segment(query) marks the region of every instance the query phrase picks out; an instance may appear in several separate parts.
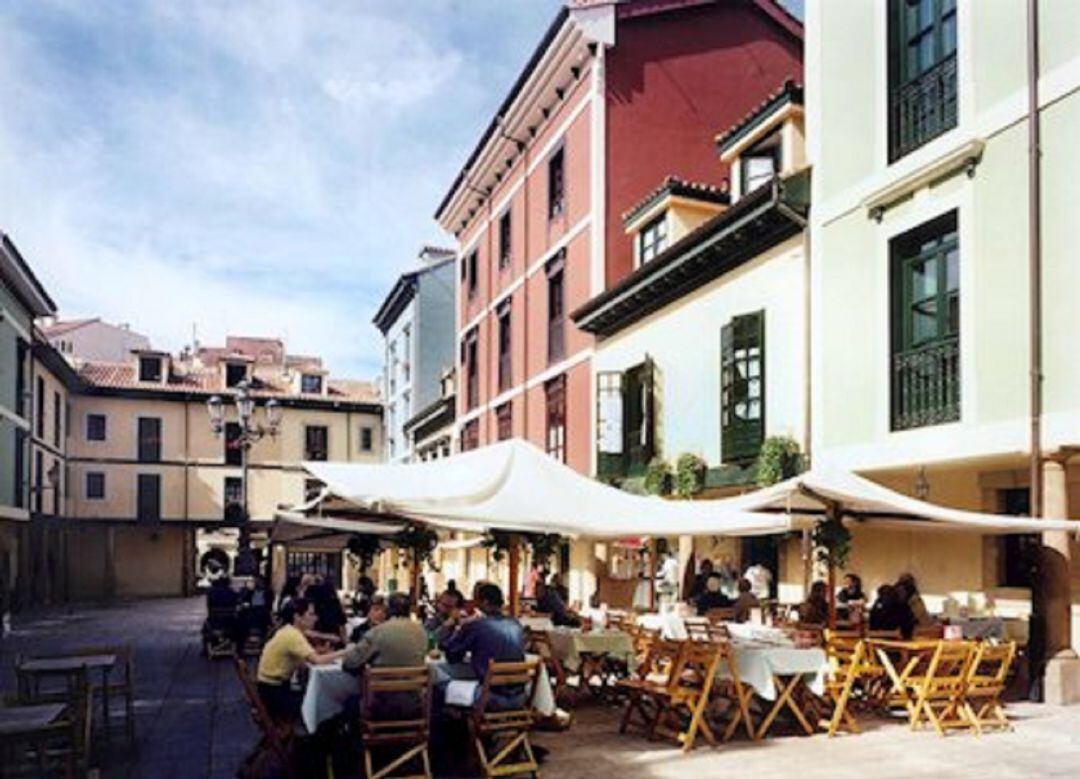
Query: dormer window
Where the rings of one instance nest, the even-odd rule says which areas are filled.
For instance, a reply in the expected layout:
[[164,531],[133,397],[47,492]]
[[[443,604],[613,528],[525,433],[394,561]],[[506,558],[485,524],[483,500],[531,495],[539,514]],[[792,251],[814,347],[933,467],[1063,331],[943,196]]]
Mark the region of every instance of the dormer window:
[[162,358],[158,356],[143,356],[139,358],[139,381],[160,383],[163,377]]
[[782,169],[781,149],[782,145],[780,133],[778,132],[769,136],[740,155],[740,195],[745,196],[773,179]]
[[322,376],[317,374],[303,374],[301,378],[301,392],[305,394],[322,394]]
[[639,265],[648,262],[664,251],[668,244],[667,215],[665,211],[643,227],[638,234],[638,251]]
[[227,387],[235,387],[247,379],[247,366],[243,363],[227,363],[225,367],[225,378]]

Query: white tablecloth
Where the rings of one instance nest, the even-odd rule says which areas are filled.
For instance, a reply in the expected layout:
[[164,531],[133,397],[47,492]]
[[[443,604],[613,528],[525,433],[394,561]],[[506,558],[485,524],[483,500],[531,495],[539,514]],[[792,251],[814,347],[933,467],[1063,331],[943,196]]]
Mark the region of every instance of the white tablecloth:
[[817,695],[823,695],[825,687],[825,679],[829,671],[829,664],[825,651],[820,648],[800,648],[742,643],[736,643],[734,647],[737,668],[741,683],[752,688],[756,694],[767,700],[775,700],[778,695],[773,675],[787,677],[799,674],[804,676],[810,690]]
[[[348,698],[360,694],[359,678],[344,671],[340,662],[311,667],[301,707],[301,714],[305,727],[313,734],[319,725],[342,711]],[[475,681],[471,667],[465,663],[451,664],[444,660],[428,660],[433,682],[452,680]],[[541,663],[538,680],[539,687],[534,700],[534,710],[542,716],[552,716],[557,709],[546,667]],[[539,660],[536,655],[527,655],[528,660]]]
[[619,630],[596,630],[588,632],[571,628],[555,628],[547,632],[554,656],[570,671],[577,671],[581,664],[581,655],[586,654],[597,655],[604,654],[627,663],[632,670],[636,663],[633,643],[629,635]]
[[339,713],[343,710],[346,700],[351,696],[359,694],[359,678],[344,671],[340,662],[330,664],[310,667],[307,685],[301,707],[301,713],[304,724],[308,731],[313,733],[321,723]]
[[651,630],[660,630],[662,638],[669,640],[687,640],[688,637],[683,618],[673,613],[654,614],[641,615],[637,619],[637,623],[642,626]]

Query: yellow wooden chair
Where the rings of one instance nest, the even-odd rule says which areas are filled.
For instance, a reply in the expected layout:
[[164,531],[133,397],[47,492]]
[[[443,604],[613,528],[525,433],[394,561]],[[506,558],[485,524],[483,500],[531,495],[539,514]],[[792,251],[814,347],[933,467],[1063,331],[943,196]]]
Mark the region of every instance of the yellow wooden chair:
[[626,703],[619,731],[624,734],[634,722],[635,713],[639,716],[641,725],[647,734],[652,734],[660,708],[660,700],[671,682],[686,642],[657,639],[650,645],[645,657],[638,665],[635,676],[620,680],[616,684],[616,689],[625,695]]
[[834,703],[827,736],[832,737],[843,727],[854,733],[860,733],[858,724],[851,711],[853,701],[860,693],[866,698],[868,683],[884,676],[884,670],[875,660],[859,632],[827,631],[825,635],[827,653],[830,665],[830,675],[826,685],[826,697]]
[[[365,779],[383,779],[390,776],[396,770],[419,758],[422,766],[422,773],[409,774],[410,779],[432,779],[428,747],[430,728],[430,685],[429,672],[426,666],[412,667],[370,667],[365,669],[360,724],[361,739],[364,746]],[[402,748],[401,752],[380,769],[374,770],[373,751],[384,746]]]
[[[539,673],[539,661],[500,663],[491,660],[485,676],[477,704],[473,710],[472,720],[474,740],[485,778],[527,774],[539,777],[539,768],[529,740],[529,732],[534,722],[533,706]],[[526,689],[523,706],[507,710],[489,710],[491,692],[509,689]]]
[[1016,643],[1011,641],[1000,644],[982,642],[977,648],[969,669],[964,697],[965,712],[977,735],[981,735],[984,727],[1013,729],[999,698],[1006,688],[1009,673],[1017,652]]
[[971,643],[963,641],[939,641],[925,675],[912,682],[912,692],[914,696],[914,708],[911,715],[911,727],[918,730],[924,718],[930,722],[940,735],[944,736],[949,729],[967,729],[972,727],[965,708],[965,695],[970,667],[976,651]]
[[672,738],[681,745],[684,752],[692,750],[699,732],[711,746],[717,746],[718,742],[706,716],[711,694],[723,653],[723,648],[719,644],[707,642],[688,642],[676,663],[666,690],[658,696],[661,706],[653,728],[653,734]]

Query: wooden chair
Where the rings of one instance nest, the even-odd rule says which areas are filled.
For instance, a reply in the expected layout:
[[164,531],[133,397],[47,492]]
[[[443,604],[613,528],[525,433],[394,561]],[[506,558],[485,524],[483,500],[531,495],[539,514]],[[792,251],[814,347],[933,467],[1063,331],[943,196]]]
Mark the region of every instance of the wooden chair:
[[[486,779],[527,773],[539,777],[539,767],[532,750],[529,733],[534,721],[533,707],[539,672],[539,662],[498,663],[492,660],[485,675],[477,704],[473,709],[472,722],[475,745]],[[508,710],[489,710],[492,690],[519,687],[525,691],[522,707]],[[485,740],[489,740],[491,755],[485,745]],[[507,762],[519,755],[515,762]]]
[[709,622],[714,624],[718,622],[735,622],[735,608],[717,608],[706,611],[705,617]]
[[1000,699],[1007,685],[1010,671],[1016,656],[1017,647],[1014,641],[997,644],[983,642],[978,645],[970,666],[964,693],[964,706],[966,715],[977,735],[981,735],[984,728],[989,727],[1012,728]]
[[278,758],[289,779],[295,779],[296,775],[292,757],[295,737],[292,723],[278,723],[274,721],[258,693],[257,686],[248,669],[246,661],[238,654],[234,652],[232,656],[236,673],[250,708],[251,717],[260,735],[260,740],[255,753],[267,748]]
[[3,746],[0,767],[0,776],[42,776],[58,774],[69,776],[84,776],[89,773],[91,764],[91,744],[93,703],[88,672],[85,668],[78,668],[62,674],[63,686],[39,694],[35,688],[27,687],[24,679],[20,678],[17,704],[34,705],[45,703],[58,703],[64,706],[62,717],[49,724],[10,739],[2,739]]
[[672,681],[680,656],[687,642],[673,641],[658,639],[651,644],[645,657],[639,664],[635,676],[617,682],[616,688],[625,695],[627,700],[619,729],[620,733],[625,733],[630,726],[634,724],[634,715],[638,714],[646,733],[651,734],[654,729],[660,706],[660,699]]
[[95,674],[90,674],[89,682],[91,695],[102,699],[103,709],[103,726],[107,734],[111,725],[110,702],[113,698],[122,698],[124,706],[123,710],[125,733],[128,743],[133,744],[135,739],[134,692],[134,653],[131,645],[104,645],[83,647],[64,653],[64,656],[87,656],[114,655],[118,660],[106,680],[98,680]]
[[552,685],[554,697],[559,700],[561,696],[565,697],[568,682],[566,671],[561,662],[554,654],[548,633],[544,631],[527,628],[527,652],[539,656],[548,672],[548,676]]
[[[432,779],[428,747],[431,716],[430,675],[426,666],[369,668],[365,669],[360,724],[361,739],[364,746],[365,779],[383,779],[410,761],[421,758],[423,773],[409,774],[410,779]],[[373,770],[373,749],[382,746],[396,746],[404,750],[379,770]],[[386,709],[396,707],[402,709],[387,716]]]
[[710,642],[692,642],[687,644],[676,663],[667,688],[658,697],[662,705],[653,728],[654,734],[672,738],[681,745],[684,752],[691,751],[699,732],[711,746],[717,746],[718,742],[705,715],[723,652],[721,645]]
[[710,626],[709,620],[704,617],[691,617],[683,620],[687,636],[690,641],[701,642],[710,642],[709,628]]
[[826,697],[833,702],[833,711],[828,730],[828,737],[833,737],[843,725],[852,733],[860,732],[857,722],[851,712],[851,705],[859,694],[863,702],[869,702],[873,693],[873,686],[885,677],[885,672],[866,643],[858,632],[828,631],[826,635],[826,649],[831,668],[826,687]]
[[930,721],[939,734],[944,736],[948,729],[972,728],[965,709],[965,693],[971,664],[976,651],[971,643],[959,641],[939,641],[926,673],[911,685],[915,696],[914,709],[911,715],[911,726],[913,730],[917,729],[924,718]]

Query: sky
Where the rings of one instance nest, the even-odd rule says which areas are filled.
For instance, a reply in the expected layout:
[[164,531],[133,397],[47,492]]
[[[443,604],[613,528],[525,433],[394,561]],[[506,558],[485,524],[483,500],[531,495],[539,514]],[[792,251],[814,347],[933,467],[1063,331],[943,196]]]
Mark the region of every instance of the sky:
[[454,245],[433,220],[434,210],[560,5],[557,0],[284,0],[256,4],[234,0],[100,3],[82,0],[6,0],[0,8],[0,229],[12,238],[67,318],[98,315],[148,335],[155,347],[176,350],[196,337],[204,344],[222,344],[226,333],[282,337],[292,352],[322,355],[335,376],[374,379],[381,367],[381,344],[371,319],[399,274],[413,267],[423,244]]

